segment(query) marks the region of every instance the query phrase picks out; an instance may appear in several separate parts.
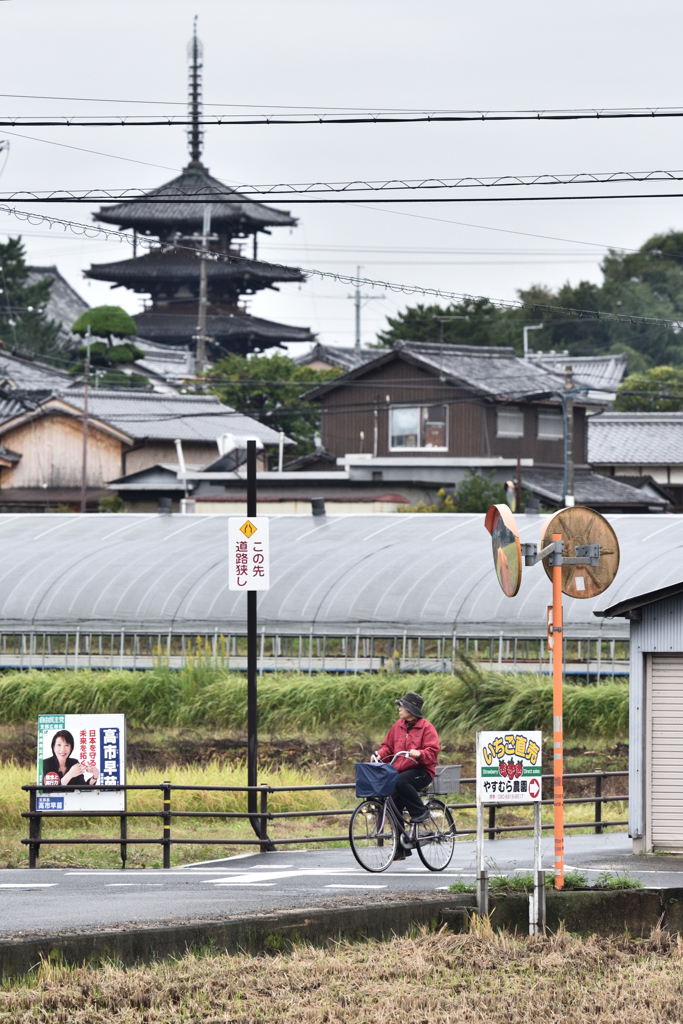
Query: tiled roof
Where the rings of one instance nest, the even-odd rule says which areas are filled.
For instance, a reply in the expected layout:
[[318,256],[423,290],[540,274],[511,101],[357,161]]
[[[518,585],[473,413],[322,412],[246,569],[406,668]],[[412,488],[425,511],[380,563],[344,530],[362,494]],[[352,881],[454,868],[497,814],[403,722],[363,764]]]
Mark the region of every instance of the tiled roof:
[[[140,257],[104,264],[94,264],[85,273],[86,277],[98,280],[115,281],[129,287],[151,281],[166,282],[176,285],[185,282],[199,284],[201,262],[197,257],[186,253],[157,249]],[[233,262],[208,260],[206,266],[209,286],[230,279],[244,283],[244,287],[261,282],[263,286],[272,281],[303,281],[303,277],[298,269],[278,267],[245,258]]]
[[[214,441],[224,432],[258,437],[266,444],[273,445],[279,443],[279,433],[251,418],[224,405],[214,396],[165,395],[150,393],[129,394],[121,391],[107,391],[91,388],[89,392],[89,416],[102,420],[137,440],[148,439],[171,440],[178,438],[183,441],[206,442]],[[83,394],[72,390],[62,396],[65,401],[79,409],[83,409]]]
[[346,372],[356,368],[358,356],[360,356],[360,363],[364,364],[376,359],[379,355],[384,354],[382,350],[361,348],[358,354],[355,348],[330,346],[317,342],[308,353],[293,360],[298,364],[307,365],[315,361],[327,362],[332,366],[338,366]]
[[72,377],[65,372],[34,360],[12,354],[0,349],[0,385],[5,391],[9,388],[21,391],[49,391],[66,387],[72,382]]
[[[312,341],[314,337],[309,328],[293,327],[246,315],[223,314],[207,315],[207,333],[217,344],[229,346],[241,343],[258,347],[267,347],[283,341]],[[163,313],[148,311],[133,317],[141,336],[157,343],[176,344],[190,344],[197,332],[197,314]]]
[[683,465],[683,412],[650,413],[646,412],[606,412],[588,418],[588,434],[587,461],[592,465]]
[[[269,226],[294,226],[298,222],[287,211],[272,208],[244,197],[237,191],[214,178],[205,170],[185,170],[182,174],[168,183],[147,193],[147,199],[120,203],[114,206],[104,207],[94,216],[96,220],[116,224],[123,228],[128,227],[156,226],[161,230],[167,224],[184,224],[190,229],[201,229],[206,198],[212,195],[233,197],[235,202],[210,204],[212,227],[233,226],[235,230],[261,228]],[[195,201],[183,201],[183,197],[197,195]]]
[[29,286],[46,279],[52,280],[50,297],[45,309],[46,318],[62,324],[59,336],[59,343],[68,347],[82,340],[73,335],[70,330],[71,326],[81,314],[89,308],[88,304],[63,277],[56,266],[29,267],[27,283]]
[[565,367],[571,365],[575,383],[610,392],[616,391],[627,372],[627,357],[623,354],[613,354],[594,356],[572,356],[565,354],[548,353],[544,354],[535,353],[530,357],[533,363],[559,376],[563,376]]
[[[576,504],[586,505],[597,509],[621,507],[644,507],[650,510],[664,511],[668,504],[662,496],[648,493],[620,481],[594,473],[576,472],[574,483],[574,495]],[[557,506],[563,504],[563,470],[531,469],[522,471],[522,486]]]
[[513,348],[406,342],[398,341],[392,350],[378,350],[375,359],[341,377],[310,392],[308,397],[317,397],[371,371],[375,364],[383,363],[398,353],[415,363],[431,370],[451,383],[490,397],[511,401],[545,398],[556,401],[563,384],[560,377],[532,363],[518,358]]

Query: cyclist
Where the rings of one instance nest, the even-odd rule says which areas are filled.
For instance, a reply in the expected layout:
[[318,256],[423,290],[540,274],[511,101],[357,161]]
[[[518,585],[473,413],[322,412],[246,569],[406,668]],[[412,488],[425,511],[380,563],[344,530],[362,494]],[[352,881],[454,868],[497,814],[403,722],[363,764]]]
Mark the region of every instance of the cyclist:
[[[403,697],[395,701],[398,708],[398,721],[391,727],[376,754],[379,760],[387,760],[399,751],[408,751],[410,757],[400,756],[393,762],[399,773],[393,796],[394,801],[400,812],[408,810],[411,822],[420,822],[429,818],[429,812],[422,803],[418,791],[427,788],[434,777],[440,746],[436,729],[422,714],[423,698],[415,692],[408,691]],[[403,859],[400,850],[396,858]],[[405,855],[411,855],[411,850],[406,850]]]

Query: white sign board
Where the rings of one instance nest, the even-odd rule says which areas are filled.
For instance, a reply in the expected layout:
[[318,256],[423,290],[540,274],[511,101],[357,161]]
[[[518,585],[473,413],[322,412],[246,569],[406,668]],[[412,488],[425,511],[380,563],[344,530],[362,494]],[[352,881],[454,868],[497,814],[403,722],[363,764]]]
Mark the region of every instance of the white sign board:
[[476,799],[478,804],[529,803],[541,802],[542,796],[542,735],[541,731],[510,730],[478,732],[476,740]]
[[45,788],[36,795],[36,809],[48,811],[101,810],[126,810],[125,791],[92,790],[92,786],[112,786],[125,784],[125,716],[121,714],[64,714],[60,715],[39,715],[38,722],[37,764],[37,784]]
[[249,518],[230,518],[228,532],[229,554],[229,590],[234,591],[256,591],[269,589],[269,519],[265,517],[253,517]]

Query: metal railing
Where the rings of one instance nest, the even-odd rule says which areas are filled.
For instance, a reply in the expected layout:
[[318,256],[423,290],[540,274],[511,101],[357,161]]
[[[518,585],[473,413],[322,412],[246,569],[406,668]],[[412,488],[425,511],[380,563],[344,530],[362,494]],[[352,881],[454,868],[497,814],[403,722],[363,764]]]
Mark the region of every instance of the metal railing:
[[[33,784],[26,784],[21,788],[29,793],[29,811],[21,814],[29,821],[29,837],[21,840],[29,849],[29,868],[36,868],[41,845],[118,845],[124,869],[129,845],[158,845],[162,847],[163,868],[171,868],[171,846],[176,845],[228,846],[257,846],[262,853],[276,845],[341,842],[348,842],[348,834],[283,838],[268,836],[267,822],[303,818],[350,817],[354,808],[301,811],[271,811],[268,807],[268,796],[289,792],[355,790],[355,783],[337,783],[295,786],[210,786],[180,785],[164,781],[157,784],[88,787],[88,791],[160,791],[163,806],[157,811],[89,811],[46,811],[37,809],[37,794],[47,792],[54,794],[54,788]],[[258,812],[218,811],[179,811],[171,809],[173,791],[183,791],[257,793],[260,801]],[[597,771],[565,774],[564,780],[595,779],[595,794],[587,797],[565,797],[564,804],[594,804],[594,817],[590,822],[565,822],[565,829],[592,828],[596,834],[601,834],[605,828],[627,825],[627,820],[603,821],[602,808],[604,803],[628,801],[628,795],[603,795],[602,784],[605,778],[628,777],[628,771]],[[189,818],[204,819],[248,820],[256,833],[253,838],[180,838],[172,836],[172,820]],[[42,835],[42,820],[67,818],[119,818],[120,832],[119,837],[95,838],[47,838]],[[494,839],[502,833],[531,832],[533,824],[505,826],[496,825],[496,807],[529,807],[529,804],[506,803],[502,805],[489,805],[488,839]],[[156,818],[162,821],[162,835],[158,837],[129,837],[127,819]],[[476,808],[476,803],[449,803],[453,812]],[[458,836],[475,835],[476,829],[458,829]],[[461,779],[461,785],[475,786],[475,778]],[[543,780],[553,780],[553,775],[542,775]],[[552,798],[541,802],[546,805],[553,805]],[[545,824],[542,829],[553,829],[553,824]]]
[[[552,672],[546,635],[512,635],[498,629],[488,635],[456,632],[446,635],[400,633],[393,635],[357,631],[346,635],[335,633],[274,633],[262,627],[259,638],[259,672],[286,671],[356,674],[360,672],[452,672],[458,656],[463,654],[479,665],[501,671]],[[246,632],[153,632],[121,630],[97,632],[78,628],[71,631],[0,631],[0,667],[24,670],[69,669],[145,670],[163,664],[178,670],[198,661],[236,671],[247,671]],[[569,634],[564,642],[566,675],[586,679],[629,674],[629,640],[622,635],[574,637]]]

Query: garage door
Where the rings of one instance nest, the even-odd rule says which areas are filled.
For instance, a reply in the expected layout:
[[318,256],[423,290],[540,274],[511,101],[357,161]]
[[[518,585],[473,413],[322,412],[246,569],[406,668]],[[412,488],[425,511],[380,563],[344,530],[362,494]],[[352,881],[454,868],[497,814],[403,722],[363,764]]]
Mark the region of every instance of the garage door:
[[653,848],[683,851],[683,657],[651,655],[650,687],[649,741],[650,755],[650,835]]

